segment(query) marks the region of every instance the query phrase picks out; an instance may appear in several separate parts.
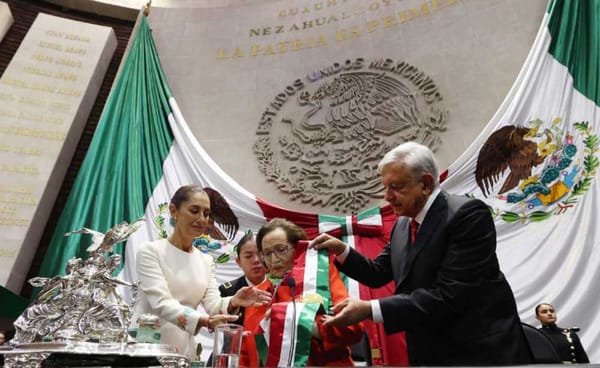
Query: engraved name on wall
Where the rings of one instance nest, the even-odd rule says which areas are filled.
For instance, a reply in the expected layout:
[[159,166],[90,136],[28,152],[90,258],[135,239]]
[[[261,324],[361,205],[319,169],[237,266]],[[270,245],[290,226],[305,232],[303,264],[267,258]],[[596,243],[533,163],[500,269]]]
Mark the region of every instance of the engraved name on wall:
[[40,13],[35,20],[0,80],[0,233],[0,283],[15,291],[19,290],[27,274],[28,268],[76,145],[80,137],[116,45],[117,41],[111,28],[75,21]]

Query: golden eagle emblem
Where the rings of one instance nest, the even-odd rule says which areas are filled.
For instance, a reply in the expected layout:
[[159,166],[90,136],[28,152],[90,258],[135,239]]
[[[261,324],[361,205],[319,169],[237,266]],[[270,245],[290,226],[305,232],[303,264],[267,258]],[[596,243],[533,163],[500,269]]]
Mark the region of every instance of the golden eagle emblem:
[[[561,118],[555,118],[550,125],[542,130],[543,121],[539,119],[528,122],[525,126],[509,125],[502,127],[491,134],[480,150],[475,171],[475,181],[484,197],[489,197],[487,201],[493,214],[508,222],[523,221],[541,221],[555,214],[562,214],[569,208],[574,207],[580,197],[588,190],[600,164],[597,154],[600,149],[600,140],[587,121],[576,122],[569,126],[561,124]],[[518,203],[519,207],[504,207]]]
[[532,172],[532,168],[540,164],[544,161],[544,157],[538,153],[538,144],[525,138],[528,136],[534,136],[534,128],[520,127],[512,125],[508,125],[494,132],[487,140],[481,149],[478,157],[476,169],[476,181],[483,194],[487,197],[493,187],[506,170],[511,170],[498,193],[503,194],[516,187],[520,181],[529,178]]

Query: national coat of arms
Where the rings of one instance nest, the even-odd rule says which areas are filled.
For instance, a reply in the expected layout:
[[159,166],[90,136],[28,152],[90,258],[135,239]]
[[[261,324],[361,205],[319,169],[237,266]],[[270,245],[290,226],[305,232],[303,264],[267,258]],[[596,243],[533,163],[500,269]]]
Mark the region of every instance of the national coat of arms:
[[371,201],[382,197],[382,187],[376,166],[385,153],[398,144],[408,141],[416,141],[426,145],[435,151],[441,143],[441,133],[446,129],[448,112],[444,106],[441,92],[431,77],[417,67],[406,62],[383,59],[368,61],[362,58],[335,63],[310,73],[285,87],[264,110],[256,133],[258,138],[253,147],[261,173],[290,199],[315,206],[326,207],[335,212],[354,213],[366,207]]
[[[592,131],[588,122],[574,122],[570,128],[561,123],[561,119],[556,117],[546,129],[542,120],[536,119],[522,126],[508,125],[501,128],[492,133],[479,152],[475,175],[476,183],[492,209],[494,215],[506,222],[526,221],[542,221],[553,215],[559,215],[576,205],[579,199],[589,188],[598,168],[599,162],[597,155],[599,148],[598,136]],[[521,206],[521,210],[514,210],[515,205]]]

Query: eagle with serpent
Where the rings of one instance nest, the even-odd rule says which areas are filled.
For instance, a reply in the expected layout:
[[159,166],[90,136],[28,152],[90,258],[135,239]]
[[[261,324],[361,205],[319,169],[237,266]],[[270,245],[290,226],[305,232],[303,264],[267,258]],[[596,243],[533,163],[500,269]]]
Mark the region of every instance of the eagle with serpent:
[[[507,125],[497,130],[489,136],[479,152],[475,174],[475,180],[483,196],[495,204],[490,206],[493,214],[506,222],[526,221],[542,221],[553,215],[560,215],[575,206],[581,196],[589,189],[598,168],[598,137],[592,130],[588,122],[574,122],[570,129],[562,127],[560,118],[555,118],[549,126],[544,128],[544,122],[539,119],[533,120],[524,125]],[[519,211],[513,210],[515,204],[523,208]]]

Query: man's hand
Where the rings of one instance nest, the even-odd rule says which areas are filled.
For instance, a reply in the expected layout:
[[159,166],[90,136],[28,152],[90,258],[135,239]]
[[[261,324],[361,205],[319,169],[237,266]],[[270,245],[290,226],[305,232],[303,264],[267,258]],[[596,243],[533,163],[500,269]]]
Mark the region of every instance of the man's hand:
[[334,253],[337,256],[341,254],[346,249],[347,245],[340,240],[328,234],[324,233],[318,236],[310,242],[309,247],[318,250],[322,249],[326,249],[330,252]]
[[364,320],[372,317],[371,304],[369,301],[347,299],[337,304],[332,308],[335,314],[334,316],[324,315],[322,317],[323,324],[326,326],[345,326],[355,324]]

